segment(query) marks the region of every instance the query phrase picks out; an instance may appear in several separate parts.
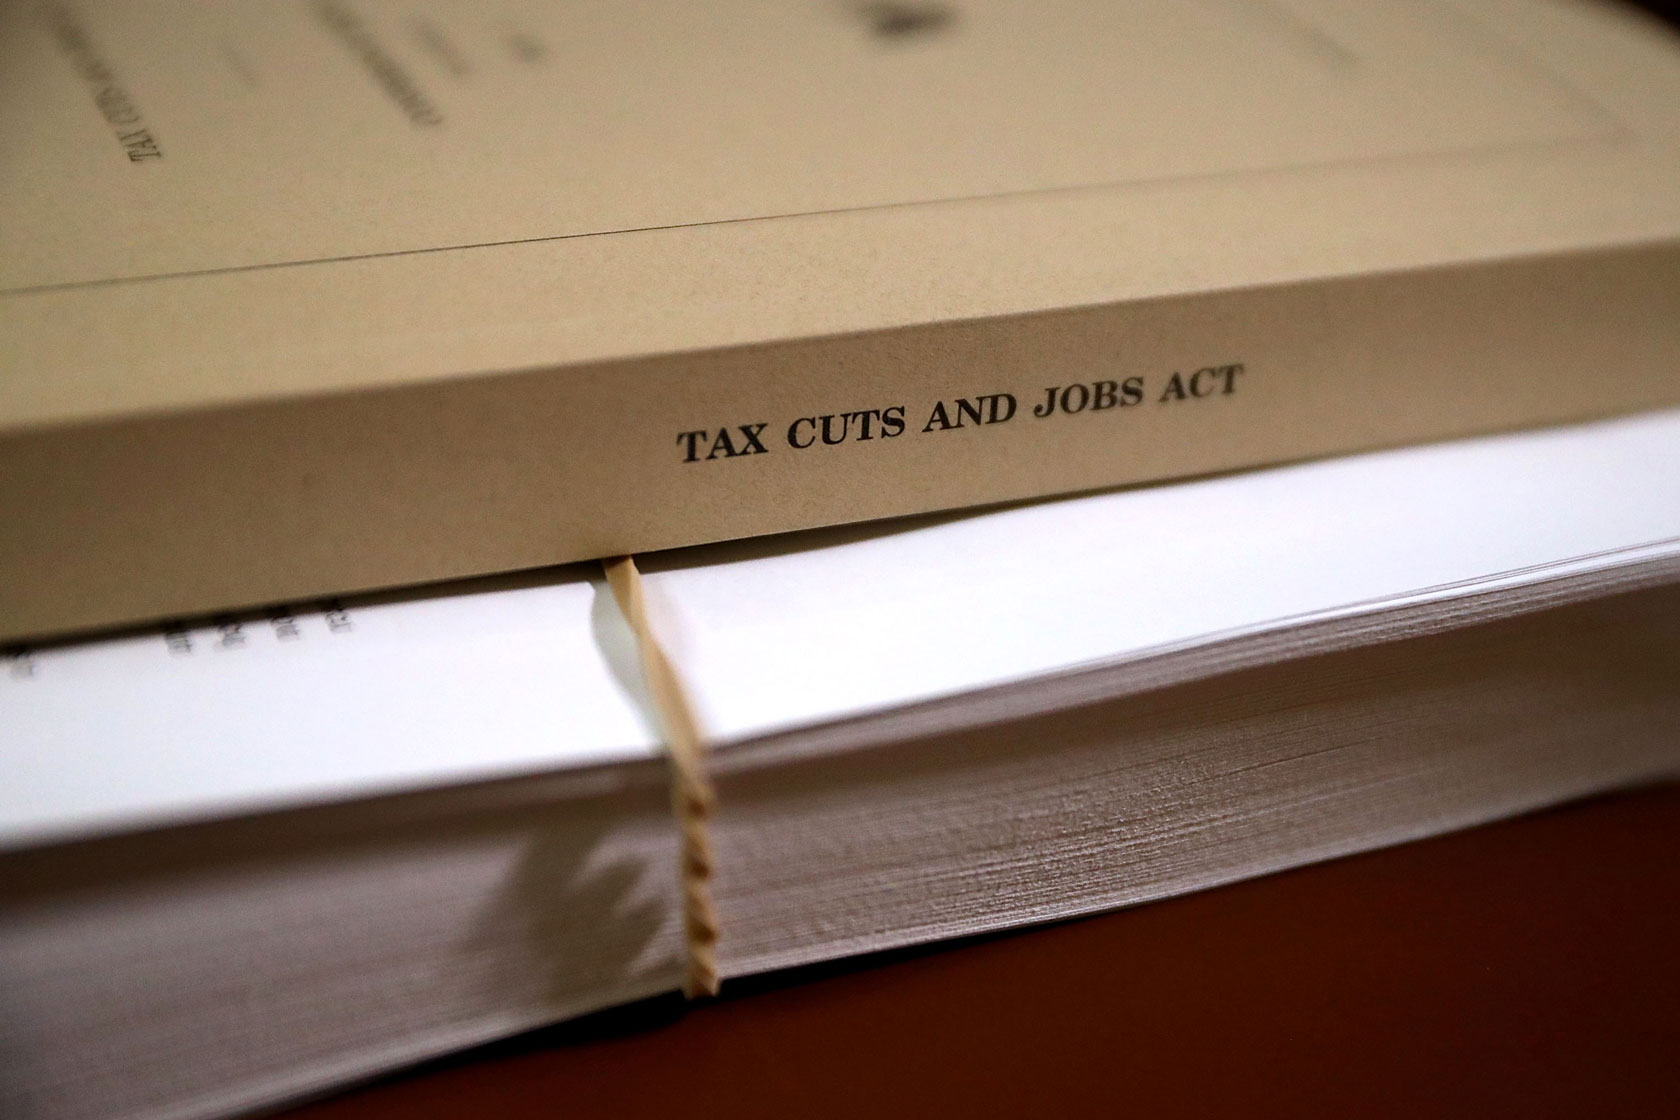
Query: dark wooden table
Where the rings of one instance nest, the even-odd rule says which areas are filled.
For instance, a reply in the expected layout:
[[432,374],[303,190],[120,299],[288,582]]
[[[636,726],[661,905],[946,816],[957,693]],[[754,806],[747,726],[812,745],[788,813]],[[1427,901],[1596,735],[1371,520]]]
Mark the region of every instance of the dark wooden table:
[[685,1012],[664,1000],[500,1044],[288,1113],[286,1119],[594,1116],[704,1118],[1006,1115],[1680,1117],[1680,785],[1626,794],[1088,920],[728,985],[723,999]]

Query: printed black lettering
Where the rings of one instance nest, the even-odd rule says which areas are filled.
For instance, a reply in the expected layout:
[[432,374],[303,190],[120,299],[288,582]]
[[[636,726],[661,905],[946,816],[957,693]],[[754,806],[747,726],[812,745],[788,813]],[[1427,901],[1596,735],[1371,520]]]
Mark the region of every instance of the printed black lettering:
[[751,454],[766,453],[767,449],[760,440],[759,436],[767,426],[767,423],[758,423],[737,426],[746,444],[740,454]]
[[980,398],[986,405],[986,424],[994,424],[1006,422],[1014,417],[1017,407],[1016,398],[1010,393],[999,393]]
[[340,634],[350,632],[354,627],[350,616],[339,600],[334,599],[325,601],[320,604],[330,634]]
[[91,94],[94,105],[113,131],[131,164],[163,159],[163,152],[157,139],[144,125],[142,112],[75,13],[63,4],[43,5],[43,14],[57,46]]
[[177,623],[167,626],[164,632],[164,636],[167,648],[171,654],[180,655],[187,655],[193,652],[192,636],[184,624]]
[[731,439],[727,428],[720,428],[706,457],[708,462],[722,454],[725,458],[734,457],[738,454]]
[[685,453],[684,462],[696,462],[698,457],[697,450],[698,441],[709,434],[707,430],[696,430],[678,433],[677,443],[685,445]]
[[225,617],[219,617],[213,620],[213,624],[217,627],[219,637],[215,647],[224,650],[242,649],[246,644],[246,636],[241,623],[236,620]]

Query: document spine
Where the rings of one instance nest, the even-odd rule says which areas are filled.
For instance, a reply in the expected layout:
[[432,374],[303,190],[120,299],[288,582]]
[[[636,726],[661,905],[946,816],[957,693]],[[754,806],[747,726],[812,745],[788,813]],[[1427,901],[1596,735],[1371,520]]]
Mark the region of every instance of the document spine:
[[1176,296],[510,373],[368,391],[29,430],[0,439],[0,641],[41,636],[816,527],[1003,502],[1680,404],[1680,243],[1662,243]]

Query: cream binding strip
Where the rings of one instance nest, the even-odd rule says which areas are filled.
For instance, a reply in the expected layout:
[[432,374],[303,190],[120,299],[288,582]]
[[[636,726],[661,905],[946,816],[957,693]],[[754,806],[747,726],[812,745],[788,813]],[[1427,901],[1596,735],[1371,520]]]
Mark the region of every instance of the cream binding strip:
[[632,557],[624,556],[603,561],[605,575],[618,606],[635,636],[643,672],[664,735],[670,764],[670,792],[673,811],[681,833],[681,878],[687,958],[683,992],[689,999],[717,994],[720,982],[716,963],[717,919],[711,896],[712,856],[708,825],[715,807],[715,793],[705,773],[703,742],[692,707],[670,662],[653,633],[647,617],[642,579]]

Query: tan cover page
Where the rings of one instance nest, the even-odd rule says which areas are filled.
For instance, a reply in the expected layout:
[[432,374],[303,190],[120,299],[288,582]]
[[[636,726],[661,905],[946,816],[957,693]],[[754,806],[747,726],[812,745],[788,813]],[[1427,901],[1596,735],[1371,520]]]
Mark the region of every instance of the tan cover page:
[[1617,9],[1545,0],[1272,0],[635,3],[49,0],[0,8],[0,362],[0,639],[31,636],[1101,486],[1680,402],[1680,48],[1658,27]]

